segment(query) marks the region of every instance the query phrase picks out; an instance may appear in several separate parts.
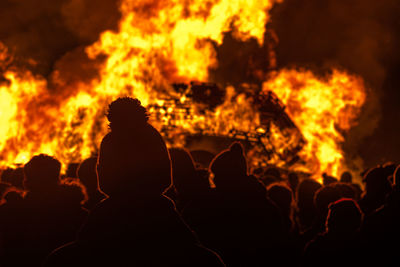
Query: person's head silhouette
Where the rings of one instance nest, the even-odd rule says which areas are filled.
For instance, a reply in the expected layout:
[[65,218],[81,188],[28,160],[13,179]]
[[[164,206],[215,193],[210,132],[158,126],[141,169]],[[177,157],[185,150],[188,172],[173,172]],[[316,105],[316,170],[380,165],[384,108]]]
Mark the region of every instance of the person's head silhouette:
[[340,182],[347,183],[352,183],[352,174],[348,171],[346,171],[342,173],[340,180]]
[[371,196],[383,196],[390,192],[391,188],[390,182],[389,182],[387,174],[387,170],[381,166],[377,166],[377,167],[371,169],[366,172],[363,178],[363,180],[366,184],[366,193]]
[[246,159],[244,155],[242,146],[239,142],[235,142],[230,145],[229,149],[223,151],[214,158],[210,165],[210,169],[212,173],[213,173],[217,176],[234,175],[247,175],[247,166]]
[[127,98],[119,98],[110,104],[107,116],[110,122],[111,132],[104,137],[101,143],[97,169],[100,188],[111,197],[133,192],[137,195],[148,196],[159,196],[171,183],[171,164],[167,148],[160,134],[148,122],[148,115],[146,110],[137,99]]
[[186,150],[181,148],[170,148],[169,151],[172,165],[173,183],[176,190],[180,196],[192,196],[205,190],[209,189],[209,184],[208,180],[200,176],[199,170],[196,170],[195,164],[192,158],[190,153]]
[[341,236],[354,233],[360,228],[362,220],[362,214],[361,210],[356,202],[352,199],[346,199],[344,198],[330,204],[329,209],[328,215],[326,221],[326,228],[328,233],[337,234]]
[[50,156],[43,154],[39,154],[41,155],[34,156],[29,162],[25,164],[24,169],[25,178],[24,182],[24,186],[27,190],[32,191],[40,191],[47,190],[52,187],[57,186],[59,183],[61,164],[58,160]]

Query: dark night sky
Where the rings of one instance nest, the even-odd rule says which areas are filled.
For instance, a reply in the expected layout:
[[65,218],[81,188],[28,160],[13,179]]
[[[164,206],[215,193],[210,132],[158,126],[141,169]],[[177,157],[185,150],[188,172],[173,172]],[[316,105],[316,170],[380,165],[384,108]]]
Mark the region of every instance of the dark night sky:
[[[369,88],[367,104],[364,106],[359,125],[348,134],[344,147],[349,156],[360,155],[368,166],[388,160],[400,162],[400,127],[396,125],[400,114],[400,54],[398,50],[400,46],[400,1],[396,0],[285,0],[280,4],[276,5],[271,12],[271,22],[267,26],[276,32],[279,42],[276,48],[278,68],[289,67],[306,67],[322,73],[332,67],[343,68],[364,78]],[[100,33],[107,29],[116,29],[120,15],[118,11],[118,0],[106,0],[102,1],[90,0],[85,1],[71,0],[54,1],[48,0],[27,0],[23,1],[3,0],[0,3],[0,39],[15,52],[17,62],[29,68],[36,73],[47,76],[57,68],[64,69],[71,65],[71,58],[76,59],[76,55],[82,55],[82,48],[98,39]],[[260,56],[268,52],[257,48]],[[254,41],[247,49],[256,46]],[[27,57],[35,61],[26,61]]]

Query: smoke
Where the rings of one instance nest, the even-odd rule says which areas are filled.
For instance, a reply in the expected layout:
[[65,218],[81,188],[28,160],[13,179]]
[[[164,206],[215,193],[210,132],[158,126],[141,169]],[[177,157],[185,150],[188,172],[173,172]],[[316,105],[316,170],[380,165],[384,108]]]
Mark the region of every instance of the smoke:
[[[226,33],[223,44],[215,47],[219,66],[210,72],[210,79],[220,83],[238,85],[243,82],[261,83],[271,68],[296,67],[305,67],[322,74],[333,67],[344,69],[363,77],[370,89],[367,102],[363,109],[358,125],[348,133],[344,149],[349,155],[359,153],[366,144],[366,136],[372,136],[382,124],[382,118],[395,111],[382,104],[387,98],[389,86],[393,93],[400,82],[387,77],[398,75],[392,69],[399,61],[399,37],[396,32],[400,25],[398,17],[400,8],[397,0],[284,0],[281,4],[277,4],[271,12],[271,20],[267,27],[264,45],[260,47],[254,38],[242,43],[233,38],[231,33]],[[0,5],[0,44],[4,43],[13,56],[13,63],[48,79],[50,90],[72,89],[79,82],[87,83],[98,75],[98,66],[103,62],[104,58],[89,59],[83,49],[99,39],[101,33],[106,30],[117,31],[121,14],[119,8],[120,0],[62,0],[58,1],[46,0],[1,0]],[[153,8],[142,14],[151,16]],[[5,62],[0,62],[0,73]]]
[[370,82],[373,87],[381,87],[385,77],[385,68],[384,63],[392,56],[392,52],[396,49],[394,41],[396,30],[394,22],[397,18],[399,10],[397,1],[393,0],[372,1],[360,0],[328,0],[324,1],[314,0],[301,1],[297,0],[285,0],[282,5],[277,5],[272,14],[272,21],[271,26],[276,30],[279,40],[279,44],[277,48],[278,64],[282,66],[293,64],[298,64],[321,67],[337,65],[341,66],[352,72],[359,74]]
[[383,107],[386,101],[384,96],[391,93],[386,85],[390,71],[394,62],[399,61],[399,55],[397,51],[399,42],[399,21],[400,3],[395,0],[383,0],[379,1],[369,0],[328,0],[324,1],[316,0],[286,0],[281,4],[276,6],[272,11],[270,27],[274,29],[279,39],[279,43],[276,49],[278,67],[308,67],[321,74],[333,67],[344,69],[354,74],[360,75],[366,82],[367,87],[369,88],[367,101],[362,111],[358,125],[347,134],[344,149],[348,157],[352,158],[360,153],[367,153],[363,156],[370,165],[377,160],[372,154],[376,154],[382,151],[366,151],[365,147],[371,139],[366,137],[374,135],[377,128],[381,128],[383,123],[382,118],[387,116],[386,112],[394,112]]
[[[15,56],[15,63],[30,70],[34,73],[47,77],[54,69],[55,64],[68,53],[70,54],[76,51],[81,54],[81,47],[91,44],[99,38],[100,33],[106,30],[117,30],[120,17],[117,0],[107,0],[101,1],[89,0],[85,1],[77,0],[63,0],[59,1],[45,0],[26,0],[22,1],[14,0],[2,0],[0,3],[0,39],[9,49]],[[83,55],[82,60],[86,60]]]
[[218,46],[215,46],[217,56],[218,66],[214,69],[210,69],[210,78],[211,80],[223,85],[232,85],[237,89],[242,83],[257,84],[261,84],[265,79],[267,72],[276,67],[274,59],[275,55],[274,51],[276,43],[275,37],[271,31],[267,30],[264,36],[264,43],[261,47],[255,38],[250,38],[249,40],[245,41],[238,40],[233,37],[231,32],[225,33],[222,45]]

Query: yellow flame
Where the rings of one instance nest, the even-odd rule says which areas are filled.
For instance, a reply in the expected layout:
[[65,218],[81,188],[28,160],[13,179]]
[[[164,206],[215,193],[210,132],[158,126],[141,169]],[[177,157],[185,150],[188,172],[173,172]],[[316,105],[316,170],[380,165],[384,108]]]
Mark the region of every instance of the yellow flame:
[[266,81],[263,85],[263,90],[270,90],[276,93],[286,106],[286,111],[291,117],[304,136],[307,142],[306,146],[301,152],[302,159],[306,161],[306,170],[317,176],[321,177],[323,171],[331,175],[338,176],[343,167],[343,152],[341,148],[341,143],[345,140],[341,132],[349,130],[353,126],[365,99],[365,86],[361,78],[342,71],[334,70],[329,77],[319,78],[309,71],[283,70],[271,76],[270,80]]
[[[97,151],[101,139],[108,130],[104,115],[110,102],[120,96],[134,96],[155,113],[154,106],[167,107],[157,110],[159,117],[152,117],[152,123],[159,129],[166,125],[176,125],[165,134],[173,137],[173,144],[183,144],[181,132],[226,135],[233,129],[239,131],[266,134],[267,129],[260,126],[260,115],[255,107],[252,99],[244,94],[238,94],[233,87],[227,87],[224,102],[213,110],[191,102],[187,97],[173,92],[171,82],[208,81],[209,70],[217,66],[215,47],[222,44],[225,32],[232,31],[235,38],[244,41],[254,37],[261,46],[264,41],[265,26],[269,19],[268,12],[279,0],[229,0],[183,1],[149,0],[133,1],[123,0],[120,7],[122,15],[118,32],[105,31],[97,42],[85,49],[91,59],[106,55],[106,59],[99,68],[99,77],[88,83],[79,83],[77,88],[68,88],[68,83],[59,82],[66,85],[63,91],[70,93],[61,96],[49,89],[46,80],[21,70],[9,70],[3,75],[6,81],[0,84],[1,154],[0,165],[5,166],[14,163],[26,163],[34,154],[45,153],[55,156],[64,163],[79,161]],[[283,70],[277,73],[264,83],[263,89],[274,91],[287,106],[287,111],[303,134],[307,144],[301,155],[305,163],[303,169],[318,174],[324,171],[336,175],[342,163],[343,154],[340,148],[343,136],[338,129],[345,131],[352,126],[365,97],[364,87],[360,78],[336,71],[327,79],[319,79],[308,71]],[[288,131],[284,138],[277,128],[271,127],[272,139],[282,154],[287,143],[298,141],[299,136]],[[4,46],[0,44],[0,60],[10,58]],[[179,105],[190,104],[186,111],[180,109],[177,103],[167,102],[172,98],[179,99]],[[271,159],[271,163],[279,163],[277,159]],[[59,75],[53,75],[53,79],[60,79]]]

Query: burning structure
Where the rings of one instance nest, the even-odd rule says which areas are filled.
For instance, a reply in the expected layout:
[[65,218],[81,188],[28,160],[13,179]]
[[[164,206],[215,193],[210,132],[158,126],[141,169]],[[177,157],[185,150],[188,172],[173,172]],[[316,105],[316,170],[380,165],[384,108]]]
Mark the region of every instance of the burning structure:
[[[151,114],[153,114],[155,122],[161,122],[160,130],[171,145],[180,144],[185,147],[190,147],[190,143],[198,139],[202,140],[207,137],[214,138],[218,138],[220,143],[223,138],[228,142],[239,141],[248,145],[253,154],[253,165],[264,165],[268,162],[272,162],[276,163],[281,162],[287,166],[290,166],[299,160],[297,153],[301,150],[306,142],[301,133],[285,111],[285,107],[275,94],[271,91],[264,92],[259,89],[253,88],[244,93],[247,99],[254,107],[259,116],[257,120],[259,124],[255,124],[250,128],[246,130],[242,130],[238,127],[234,127],[228,124],[223,131],[218,131],[213,127],[204,127],[195,123],[190,125],[186,132],[182,130],[182,125],[186,122],[194,122],[194,114],[204,114],[208,111],[213,112],[216,108],[224,103],[225,91],[220,89],[216,84],[210,83],[199,83],[193,82],[189,84],[173,84],[174,91],[178,93],[177,98],[163,101],[161,105],[155,104],[149,106]],[[210,149],[218,152],[226,147],[227,143],[222,141],[222,146],[214,143]],[[274,140],[279,134],[280,143]],[[179,136],[184,138],[179,140]]]
[[[1,154],[0,163],[4,166],[28,161],[31,156],[38,153],[52,154],[64,163],[81,160],[96,152],[102,136],[108,131],[104,116],[108,103],[120,96],[131,96],[139,98],[152,114],[152,124],[161,131],[171,146],[191,145],[188,137],[209,136],[243,140],[251,145],[249,151],[256,165],[272,164],[295,170],[305,171],[319,177],[324,171],[334,176],[346,168],[341,147],[345,133],[355,124],[359,112],[365,100],[365,87],[362,79],[345,71],[334,69],[322,77],[304,69],[274,69],[273,45],[269,45],[265,26],[269,19],[268,11],[280,0],[246,1],[237,2],[226,0],[201,2],[191,1],[138,1],[122,0],[119,8],[121,15],[118,31],[104,31],[96,42],[82,49],[71,51],[60,60],[48,77],[39,76],[17,64],[10,49],[4,45],[0,46],[1,72],[0,97],[1,105],[0,148]],[[227,32],[238,42],[246,43],[251,41],[268,52],[269,58],[259,58],[258,61],[268,61],[272,68],[264,69],[254,63],[254,57],[243,65],[255,67],[247,69],[257,82],[249,82],[244,79],[242,83],[216,85],[210,73],[224,62],[218,62],[218,48],[222,46]]]

